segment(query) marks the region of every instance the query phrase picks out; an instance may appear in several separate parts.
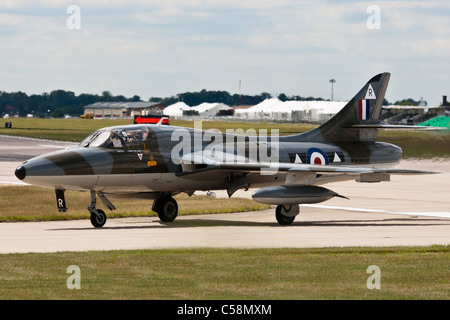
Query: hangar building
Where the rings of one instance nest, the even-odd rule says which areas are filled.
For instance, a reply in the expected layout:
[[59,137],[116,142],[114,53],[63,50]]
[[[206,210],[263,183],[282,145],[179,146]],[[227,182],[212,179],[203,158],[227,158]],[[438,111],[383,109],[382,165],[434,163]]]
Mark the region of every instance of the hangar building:
[[144,115],[153,114],[162,115],[165,106],[161,104],[153,102],[99,102],[84,106],[84,114],[90,113],[94,114],[94,118],[112,118],[129,117],[133,117],[136,115]]

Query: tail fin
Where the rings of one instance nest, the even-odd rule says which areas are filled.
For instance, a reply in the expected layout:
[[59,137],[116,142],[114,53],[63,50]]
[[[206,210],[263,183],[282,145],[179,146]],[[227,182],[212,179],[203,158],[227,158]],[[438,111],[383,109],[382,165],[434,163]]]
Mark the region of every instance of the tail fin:
[[331,119],[319,127],[303,135],[307,141],[326,142],[365,141],[372,141],[376,140],[377,132],[377,124],[380,124],[379,118],[381,111],[384,98],[390,77],[390,73],[382,73],[375,76],[367,82],[365,86]]

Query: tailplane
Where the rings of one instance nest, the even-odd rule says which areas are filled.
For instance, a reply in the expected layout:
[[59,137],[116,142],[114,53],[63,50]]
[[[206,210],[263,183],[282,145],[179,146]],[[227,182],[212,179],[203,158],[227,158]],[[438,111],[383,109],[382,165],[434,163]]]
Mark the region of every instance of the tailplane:
[[390,73],[382,73],[375,76],[367,82],[365,86],[331,119],[319,127],[302,135],[307,141],[324,142],[364,141],[375,141],[378,131],[377,127],[381,123],[379,119],[385,94],[390,77]]

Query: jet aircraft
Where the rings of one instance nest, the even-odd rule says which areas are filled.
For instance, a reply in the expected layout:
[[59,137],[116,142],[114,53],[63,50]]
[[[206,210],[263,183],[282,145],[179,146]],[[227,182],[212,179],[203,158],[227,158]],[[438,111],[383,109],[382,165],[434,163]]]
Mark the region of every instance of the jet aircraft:
[[108,127],[95,131],[80,143],[78,147],[48,153],[26,161],[15,170],[16,177],[30,184],[55,189],[58,209],[62,211],[67,211],[64,194],[64,190],[77,190],[90,192],[91,197],[88,209],[91,215],[91,222],[94,227],[102,227],[106,221],[106,213],[96,207],[97,196],[110,211],[116,209],[108,198],[118,197],[148,199],[153,200],[152,208],[163,222],[173,222],[178,213],[178,204],[173,197],[180,193],[192,194],[198,190],[227,190],[229,197],[240,188],[260,188],[251,195],[255,201],[276,206],[275,215],[279,225],[290,225],[298,214],[300,204],[320,203],[334,197],[344,197],[322,186],[327,183],[350,180],[367,183],[389,181],[392,174],[424,174],[432,172],[397,169],[402,153],[401,147],[377,141],[378,130],[393,127],[382,123],[379,119],[383,101],[391,73],[381,73],[370,79],[354,97],[329,121],[311,131],[287,136],[247,136],[211,130],[204,130],[157,124],[139,124]]

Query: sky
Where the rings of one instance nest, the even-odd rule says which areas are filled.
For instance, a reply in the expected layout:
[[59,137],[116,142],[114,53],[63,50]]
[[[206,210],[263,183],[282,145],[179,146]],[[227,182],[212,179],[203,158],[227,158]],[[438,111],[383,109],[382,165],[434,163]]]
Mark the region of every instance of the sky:
[[406,98],[427,100],[429,106],[440,105],[443,95],[450,95],[450,2],[446,0],[416,1],[362,1],[238,0],[102,0],[96,1],[32,0],[0,0],[0,91],[39,94],[59,89],[82,93],[100,94],[109,90],[113,95],[140,96],[143,101],[153,97],[167,97],[188,91],[217,90],[253,95],[267,92],[275,96],[281,94],[331,98],[331,79],[335,79],[334,100],[350,100],[370,78],[381,72],[391,72],[391,78],[385,98],[391,102]]

